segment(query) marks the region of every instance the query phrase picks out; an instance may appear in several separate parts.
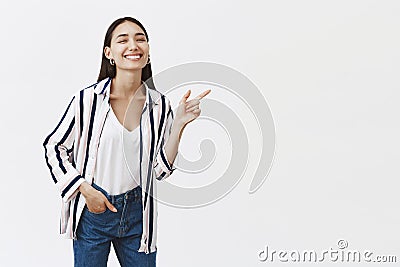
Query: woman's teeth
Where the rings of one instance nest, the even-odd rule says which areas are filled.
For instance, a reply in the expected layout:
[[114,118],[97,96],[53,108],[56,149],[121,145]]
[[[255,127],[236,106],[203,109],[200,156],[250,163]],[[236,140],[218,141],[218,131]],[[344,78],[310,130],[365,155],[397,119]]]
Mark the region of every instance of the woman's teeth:
[[138,55],[135,55],[137,56],[125,56],[127,59],[136,60],[140,58],[142,56]]

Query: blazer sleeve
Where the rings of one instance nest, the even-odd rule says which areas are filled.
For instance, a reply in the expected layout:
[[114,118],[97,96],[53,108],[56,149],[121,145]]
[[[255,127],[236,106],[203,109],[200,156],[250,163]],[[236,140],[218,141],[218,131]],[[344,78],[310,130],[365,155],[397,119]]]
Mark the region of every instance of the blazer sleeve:
[[70,201],[73,196],[77,193],[79,185],[85,181],[85,180],[74,166],[73,157],[71,157],[71,153],[73,152],[75,140],[75,132],[77,129],[75,118],[77,94],[74,94],[68,105],[66,110],[55,128],[44,140],[43,145],[45,152],[45,158],[48,169],[49,168],[51,176],[61,195],[63,201],[66,202]]
[[172,108],[170,102],[170,100],[165,97],[166,101],[166,106],[165,110],[166,114],[166,120],[164,134],[161,140],[160,148],[156,156],[153,164],[157,180],[161,180],[165,179],[171,175],[176,168],[175,163],[176,159],[172,164],[169,163],[165,149],[165,145],[170,135],[172,129],[172,125],[174,120],[174,116]]

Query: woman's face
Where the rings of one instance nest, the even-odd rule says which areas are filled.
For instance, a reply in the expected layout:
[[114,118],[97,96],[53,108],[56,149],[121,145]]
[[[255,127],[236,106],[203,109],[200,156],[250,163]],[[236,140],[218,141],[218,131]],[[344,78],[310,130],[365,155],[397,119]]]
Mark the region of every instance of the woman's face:
[[104,53],[108,59],[114,59],[117,69],[134,70],[141,69],[145,67],[147,63],[148,59],[149,51],[149,45],[143,30],[136,24],[129,21],[125,21],[116,27],[112,34],[112,37],[110,47],[105,47]]

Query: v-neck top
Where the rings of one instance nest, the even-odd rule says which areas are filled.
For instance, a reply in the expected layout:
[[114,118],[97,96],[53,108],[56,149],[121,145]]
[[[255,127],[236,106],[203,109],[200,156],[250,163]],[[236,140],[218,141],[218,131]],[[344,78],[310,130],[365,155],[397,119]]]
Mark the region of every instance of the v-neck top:
[[140,184],[140,176],[139,172],[140,157],[139,153],[140,149],[140,144],[139,125],[134,130],[130,131],[121,125],[110,104],[110,109],[105,122],[99,145],[97,158],[94,175],[94,182],[98,185],[106,190],[110,195],[118,195],[136,187]]

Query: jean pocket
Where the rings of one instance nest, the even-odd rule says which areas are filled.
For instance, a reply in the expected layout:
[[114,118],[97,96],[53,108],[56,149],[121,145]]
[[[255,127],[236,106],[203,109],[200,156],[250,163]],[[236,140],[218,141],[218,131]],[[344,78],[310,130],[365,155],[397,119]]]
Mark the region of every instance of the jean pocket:
[[100,212],[93,212],[88,209],[87,205],[84,206],[84,207],[90,214],[99,215],[106,213],[106,212],[108,209],[108,207],[106,207],[106,209],[104,211]]

